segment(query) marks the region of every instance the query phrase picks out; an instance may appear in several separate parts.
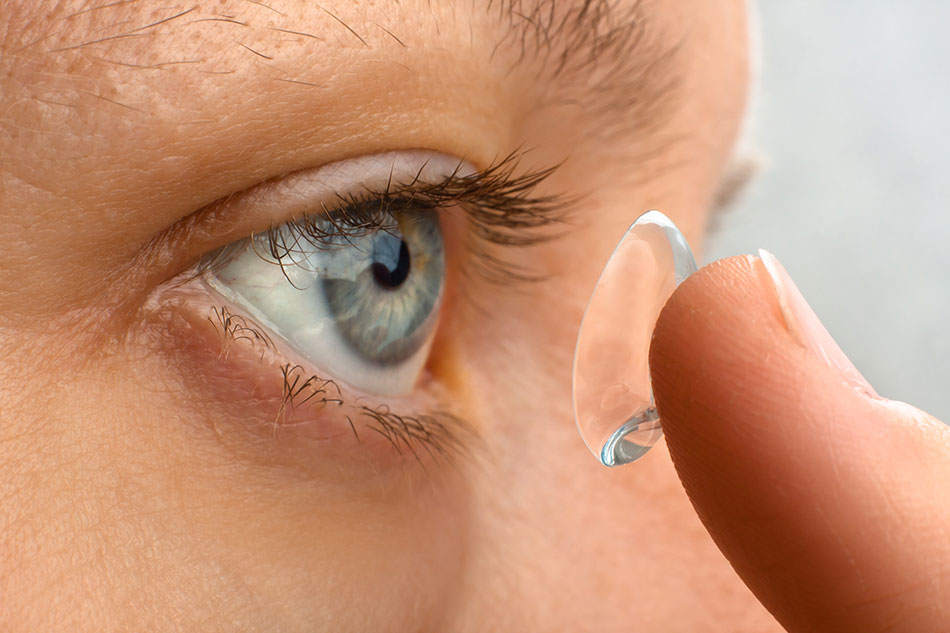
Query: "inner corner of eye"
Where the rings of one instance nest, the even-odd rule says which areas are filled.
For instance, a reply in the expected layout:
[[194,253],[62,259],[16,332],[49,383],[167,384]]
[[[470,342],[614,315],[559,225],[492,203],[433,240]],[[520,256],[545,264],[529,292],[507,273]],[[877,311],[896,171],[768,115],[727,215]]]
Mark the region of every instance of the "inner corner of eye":
[[360,214],[343,211],[291,223],[261,236],[253,248],[240,249],[206,274],[210,288],[266,326],[269,335],[282,342],[320,373],[374,395],[403,395],[412,391],[428,358],[444,290],[445,266],[443,238],[436,211],[421,204],[418,209],[401,207],[398,213],[412,216],[410,221],[389,222],[385,227],[368,225]]

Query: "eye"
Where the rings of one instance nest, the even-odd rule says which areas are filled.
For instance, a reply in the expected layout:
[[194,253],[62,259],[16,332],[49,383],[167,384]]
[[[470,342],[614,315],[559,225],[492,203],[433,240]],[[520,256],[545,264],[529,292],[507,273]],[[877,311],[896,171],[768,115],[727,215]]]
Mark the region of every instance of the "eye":
[[429,205],[408,200],[382,201],[354,202],[338,210],[290,222],[228,248],[227,256],[204,275],[210,286],[249,313],[320,370],[356,388],[378,395],[399,395],[411,391],[426,360],[438,318],[445,277],[444,244],[436,211]]
[[[189,234],[215,248],[183,277],[204,287],[199,295],[212,300],[211,308],[198,299],[193,317],[216,324],[216,316],[236,313],[256,327],[242,327],[234,340],[266,340],[282,368],[298,366],[316,378],[338,382],[372,396],[406,396],[414,393],[427,362],[449,291],[461,307],[487,283],[510,290],[518,281],[537,278],[532,257],[514,251],[550,239],[552,225],[560,223],[569,198],[536,192],[556,167],[523,171],[519,166],[520,154],[509,154],[480,169],[457,157],[426,150],[405,150],[360,156],[276,177],[217,201],[196,215]],[[224,235],[245,235],[270,222],[273,228],[221,246]],[[171,232],[166,238],[169,251],[181,241]],[[451,279],[465,280],[465,287],[448,288]],[[225,318],[219,332],[233,337]],[[283,387],[294,389],[284,376]],[[270,384],[265,378],[252,387]]]

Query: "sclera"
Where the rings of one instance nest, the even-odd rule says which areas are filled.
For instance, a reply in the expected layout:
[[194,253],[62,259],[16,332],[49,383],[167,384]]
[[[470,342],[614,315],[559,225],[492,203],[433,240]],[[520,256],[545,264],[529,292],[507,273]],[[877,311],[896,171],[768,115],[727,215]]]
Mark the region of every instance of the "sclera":
[[676,286],[697,269],[690,247],[683,235],[667,216],[655,210],[641,215],[627,230],[607,262],[594,289],[579,331],[573,365],[573,398],[575,419],[579,433],[591,452],[606,466],[616,466],[634,461],[646,453],[662,436],[662,427],[653,399],[648,360],[652,334],[659,313]]

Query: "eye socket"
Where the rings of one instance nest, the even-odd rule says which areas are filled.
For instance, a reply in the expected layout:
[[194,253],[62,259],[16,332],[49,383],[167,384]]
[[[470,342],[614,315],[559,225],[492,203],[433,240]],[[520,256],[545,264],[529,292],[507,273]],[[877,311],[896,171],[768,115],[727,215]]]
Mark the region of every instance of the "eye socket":
[[445,266],[443,238],[436,211],[428,205],[411,201],[380,203],[354,203],[325,215],[304,217],[230,247],[223,262],[209,268],[205,278],[211,287],[245,310],[314,365],[336,379],[376,395],[401,395],[411,391],[425,362],[435,330],[444,287]]
[[[537,188],[557,169],[520,170],[520,153],[507,154],[481,170],[461,158],[426,150],[401,150],[347,159],[270,180],[215,202],[200,217],[202,231],[193,231],[218,248],[202,258],[187,276],[230,302],[266,331],[262,334],[289,348],[319,374],[377,396],[400,396],[412,393],[428,357],[440,311],[447,277],[441,220],[458,229],[448,233],[459,250],[454,259],[466,274],[459,276],[512,287],[512,282],[537,278],[526,258],[505,256],[514,248],[534,245],[550,238],[548,228],[559,222],[572,197],[539,194]],[[220,236],[252,230],[269,221],[276,227],[220,247]],[[470,292],[459,291],[463,304]]]

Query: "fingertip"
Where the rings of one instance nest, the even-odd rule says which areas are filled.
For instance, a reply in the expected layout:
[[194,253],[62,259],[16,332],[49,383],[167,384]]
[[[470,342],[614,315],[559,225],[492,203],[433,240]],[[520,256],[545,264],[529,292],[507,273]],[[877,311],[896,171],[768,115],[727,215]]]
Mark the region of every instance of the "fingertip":
[[685,281],[670,298],[658,318],[650,351],[650,365],[656,402],[663,419],[664,429],[671,452],[691,450],[692,442],[701,441],[707,450],[719,447],[726,454],[734,448],[733,426],[696,425],[691,423],[695,418],[730,410],[739,400],[752,407],[761,394],[760,390],[751,390],[750,377],[763,375],[750,361],[765,360],[770,366],[785,365],[785,360],[775,351],[781,348],[784,326],[777,301],[768,294],[762,263],[756,256],[745,255],[722,259],[704,267]]
[[908,598],[894,587],[921,586],[934,560],[949,559],[950,495],[942,484],[949,477],[947,432],[934,439],[933,425],[924,425],[909,413],[868,395],[841,373],[840,363],[829,363],[790,331],[771,277],[758,257],[741,256],[715,262],[689,277],[670,298],[657,320],[650,355],[654,394],[672,459],[685,489],[709,533],[743,579],[764,604],[789,630],[811,630],[834,623],[832,630],[867,630],[870,625],[895,625],[891,620],[901,607],[915,609],[916,623],[941,616],[934,602],[939,585],[933,585]]

